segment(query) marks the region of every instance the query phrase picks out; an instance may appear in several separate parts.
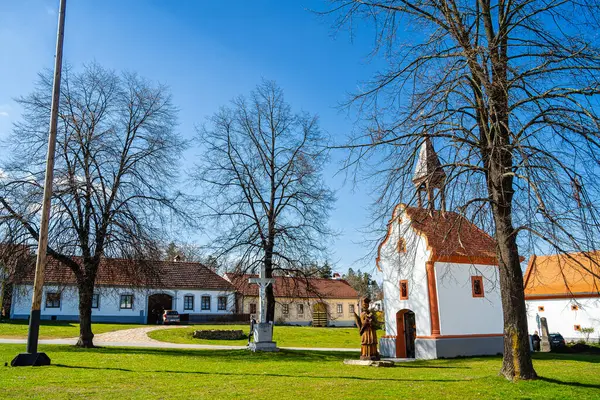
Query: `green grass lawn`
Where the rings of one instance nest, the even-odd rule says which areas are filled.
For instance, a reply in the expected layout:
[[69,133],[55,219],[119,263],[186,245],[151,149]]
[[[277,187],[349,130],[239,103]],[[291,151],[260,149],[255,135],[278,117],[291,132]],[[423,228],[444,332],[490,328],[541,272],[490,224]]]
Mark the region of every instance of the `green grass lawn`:
[[[40,339],[70,338],[79,336],[79,324],[73,322],[51,321],[42,321],[40,328]],[[26,338],[28,333],[28,321],[4,321],[0,323],[0,338]],[[92,327],[94,334],[99,334],[114,331],[139,327],[146,326],[144,325],[96,323]]]
[[[343,348],[354,349],[360,348],[360,336],[357,328],[325,328],[309,327],[287,326],[274,326],[274,341],[276,341],[278,346],[285,347],[307,347]],[[238,329],[247,334],[249,330],[249,325],[199,325],[188,328],[172,329],[149,332],[148,336],[156,340],[173,343],[196,344],[239,345],[243,345],[247,344],[247,339],[239,340],[207,340],[195,339],[191,336],[194,330],[205,329]],[[384,335],[383,331],[379,331],[378,336]]]
[[[418,399],[592,399],[600,397],[600,357],[580,355],[535,354],[535,366],[541,377],[539,381],[511,383],[497,375],[501,362],[499,357],[425,361],[398,364],[392,368],[382,368],[347,366],[342,364],[343,358],[356,357],[355,353],[316,352],[308,351],[282,351],[278,353],[253,353],[243,350],[236,351],[133,349],[108,348],[83,350],[68,346],[41,346],[40,350],[46,352],[52,359],[53,366],[33,368],[0,367],[0,398],[21,399],[62,399],[71,398],[116,399],[224,398],[245,399],[255,398],[300,399],[388,399],[395,398]],[[0,345],[0,361],[9,361],[23,346]]]

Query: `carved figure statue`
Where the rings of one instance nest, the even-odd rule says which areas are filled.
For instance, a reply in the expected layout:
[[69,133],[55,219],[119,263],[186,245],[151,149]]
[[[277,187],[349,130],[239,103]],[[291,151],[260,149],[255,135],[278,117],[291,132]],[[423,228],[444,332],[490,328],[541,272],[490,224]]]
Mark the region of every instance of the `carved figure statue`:
[[367,297],[362,299],[362,310],[359,317],[355,312],[355,319],[361,335],[361,353],[360,360],[379,360],[380,358],[377,348],[377,344],[378,344],[376,331],[378,326],[378,322],[376,316],[369,308],[371,300]]

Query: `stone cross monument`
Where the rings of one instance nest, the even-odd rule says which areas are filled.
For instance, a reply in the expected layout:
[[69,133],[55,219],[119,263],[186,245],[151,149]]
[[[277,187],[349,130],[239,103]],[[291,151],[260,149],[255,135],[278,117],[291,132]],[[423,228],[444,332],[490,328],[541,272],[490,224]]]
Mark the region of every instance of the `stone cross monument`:
[[276,344],[273,340],[273,321],[267,321],[267,314],[266,291],[268,286],[274,283],[274,278],[266,278],[266,270],[263,265],[260,272],[259,278],[250,278],[249,283],[259,284],[259,322],[253,326],[253,330],[252,334],[254,339],[248,346],[251,351],[278,351]]

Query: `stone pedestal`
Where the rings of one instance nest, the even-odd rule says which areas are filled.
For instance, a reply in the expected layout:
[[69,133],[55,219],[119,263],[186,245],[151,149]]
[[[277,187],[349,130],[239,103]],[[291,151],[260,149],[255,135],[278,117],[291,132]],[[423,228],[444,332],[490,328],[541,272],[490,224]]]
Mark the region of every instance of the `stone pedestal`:
[[249,349],[253,351],[278,351],[276,344],[273,340],[273,323],[258,323],[254,325],[253,341],[248,346]]

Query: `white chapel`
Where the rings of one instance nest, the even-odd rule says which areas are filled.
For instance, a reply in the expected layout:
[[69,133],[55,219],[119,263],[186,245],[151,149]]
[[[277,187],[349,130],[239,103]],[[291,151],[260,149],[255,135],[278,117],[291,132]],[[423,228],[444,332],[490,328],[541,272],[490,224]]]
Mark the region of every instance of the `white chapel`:
[[385,324],[386,335],[380,339],[380,353],[386,357],[429,359],[463,356],[498,354],[503,352],[503,317],[499,285],[499,278],[494,239],[463,216],[455,212],[445,210],[444,188],[446,177],[430,139],[426,138],[421,147],[413,180],[417,193],[418,207],[412,207],[402,204],[396,206],[389,222],[387,234],[378,249],[377,266],[383,277]]

